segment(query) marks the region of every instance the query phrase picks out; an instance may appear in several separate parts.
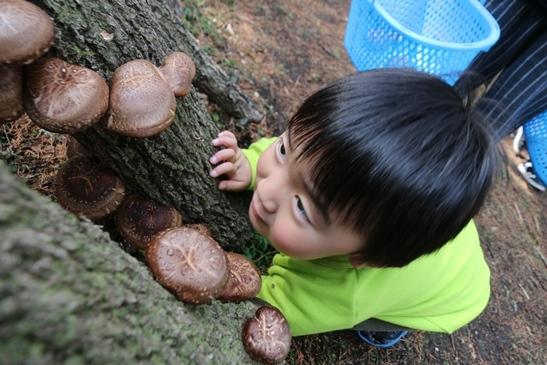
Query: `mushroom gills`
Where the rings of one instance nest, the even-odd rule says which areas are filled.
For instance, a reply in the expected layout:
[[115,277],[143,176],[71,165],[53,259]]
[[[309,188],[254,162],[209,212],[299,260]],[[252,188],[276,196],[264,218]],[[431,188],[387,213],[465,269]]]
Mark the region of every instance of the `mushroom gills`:
[[83,156],[69,160],[62,165],[57,175],[55,185],[55,195],[58,201],[63,207],[79,216],[83,216],[89,219],[96,221],[108,215],[116,210],[123,200],[125,193],[125,188],[123,182],[110,170],[102,167],[96,162],[92,158]]
[[125,240],[139,249],[145,249],[155,235],[167,229],[177,227],[182,225],[182,215],[173,207],[157,203],[153,200],[135,195],[131,195],[124,199],[116,214],[116,224],[120,233]]

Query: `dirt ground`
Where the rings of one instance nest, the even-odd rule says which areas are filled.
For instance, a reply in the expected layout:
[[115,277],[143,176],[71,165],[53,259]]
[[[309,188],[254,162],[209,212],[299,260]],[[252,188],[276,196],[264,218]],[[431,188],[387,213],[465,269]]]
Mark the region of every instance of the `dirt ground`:
[[[484,250],[492,272],[492,296],[486,311],[471,324],[451,335],[414,332],[392,350],[378,350],[360,342],[352,331],[295,338],[288,363],[296,364],[547,364],[545,332],[547,317],[545,312],[547,267],[546,253],[547,233],[547,194],[538,193],[527,186],[518,174],[515,164],[523,160],[510,150],[510,139],[501,143],[507,154],[507,162],[477,220]],[[209,49],[211,54],[229,73],[238,78],[240,86],[266,110],[266,118],[258,127],[259,135],[276,134],[283,130],[287,120],[304,98],[330,81],[354,71],[342,45],[349,4],[349,0],[278,0],[274,1],[228,0],[194,0],[185,2],[187,15],[192,12],[202,48]],[[0,127],[0,157],[11,165],[13,172],[24,177],[33,188],[45,194],[51,194],[52,180],[58,165],[64,159],[66,149],[64,137],[38,129],[23,117],[19,122]]]
[[[392,350],[378,350],[361,343],[352,331],[296,338],[289,362],[298,364],[547,364],[545,333],[547,318],[545,311],[547,266],[545,251],[547,240],[547,194],[538,193],[527,186],[516,170],[516,164],[523,160],[512,153],[510,138],[501,143],[507,157],[507,162],[476,222],[479,228],[486,257],[492,271],[492,296],[487,309],[476,321],[451,335],[415,332]],[[242,87],[251,95],[259,94],[258,102],[266,103],[265,131],[275,134],[284,129],[286,121],[305,97],[334,79],[354,71],[343,46],[343,39],[349,6],[349,0],[314,1],[310,0],[283,0],[264,2],[246,1],[217,1],[205,0],[199,10],[213,23],[218,34],[200,35],[201,44],[214,44],[220,51],[214,55],[218,62],[228,65],[240,79]]]

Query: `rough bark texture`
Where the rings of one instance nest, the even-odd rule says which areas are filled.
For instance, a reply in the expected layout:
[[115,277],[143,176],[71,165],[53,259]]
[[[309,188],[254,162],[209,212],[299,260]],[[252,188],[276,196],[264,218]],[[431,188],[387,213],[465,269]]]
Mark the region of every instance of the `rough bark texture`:
[[95,225],[81,221],[44,197],[30,190],[8,172],[5,164],[0,163],[0,362],[4,364],[145,364],[156,363],[191,364],[237,364],[252,363],[243,350],[240,334],[244,319],[253,315],[255,306],[248,302],[236,304],[215,302],[210,305],[194,306],[182,304],[155,282],[143,264],[124,252]]
[[[246,215],[247,205],[243,197],[220,193],[216,188],[216,182],[208,176],[209,165],[208,158],[214,151],[210,141],[219,132],[206,111],[197,93],[193,90],[188,96],[178,99],[176,120],[170,129],[152,138],[138,140],[114,135],[106,131],[99,125],[77,135],[77,139],[103,162],[113,168],[131,188],[165,204],[171,204],[181,211],[186,221],[207,223],[215,238],[225,247],[235,249],[252,240],[253,234]],[[198,49],[194,38],[185,31],[181,23],[173,14],[169,1],[147,0],[99,0],[95,1],[61,0],[33,1],[48,12],[55,22],[56,34],[55,44],[50,53],[73,63],[90,67],[109,79],[113,71],[120,65],[133,59],[144,58],[158,65],[166,55],[175,50],[182,50],[191,56],[196,64],[197,74],[194,84],[222,107],[234,106],[232,113],[239,118],[254,119],[258,118],[249,101],[216,65]]]

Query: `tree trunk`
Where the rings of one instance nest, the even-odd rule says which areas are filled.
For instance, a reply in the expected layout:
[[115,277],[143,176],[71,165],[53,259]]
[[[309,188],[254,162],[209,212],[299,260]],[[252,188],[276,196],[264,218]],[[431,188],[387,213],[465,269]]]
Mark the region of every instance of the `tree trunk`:
[[0,363],[5,364],[142,364],[159,363],[188,364],[237,364],[252,363],[243,350],[240,338],[244,319],[253,315],[256,306],[248,301],[239,304],[214,302],[210,305],[195,306],[182,304],[155,282],[143,264],[124,252],[96,226],[86,221],[81,221],[44,197],[26,187],[8,172],[5,164],[0,161]]
[[[207,223],[214,237],[226,248],[237,249],[253,240],[253,232],[247,218],[247,199],[238,194],[225,194],[218,191],[214,180],[208,176],[209,165],[208,158],[214,151],[210,141],[219,133],[194,89],[189,95],[178,100],[175,120],[171,128],[157,136],[145,139],[136,139],[115,135],[102,128],[101,123],[75,136],[84,146],[95,154],[103,163],[115,170],[131,189],[163,203],[172,205],[181,211],[186,222]],[[196,64],[197,74],[193,84],[211,99],[237,118],[248,120],[260,119],[260,114],[249,100],[207,56],[197,48],[195,39],[184,29],[182,23],[173,15],[169,0],[103,0],[91,1],[69,0],[33,1],[48,12],[55,22],[56,40],[50,54],[75,64],[79,64],[96,70],[108,79],[118,66],[133,59],[144,58],[158,65],[166,55],[173,51],[180,50],[191,56]]]

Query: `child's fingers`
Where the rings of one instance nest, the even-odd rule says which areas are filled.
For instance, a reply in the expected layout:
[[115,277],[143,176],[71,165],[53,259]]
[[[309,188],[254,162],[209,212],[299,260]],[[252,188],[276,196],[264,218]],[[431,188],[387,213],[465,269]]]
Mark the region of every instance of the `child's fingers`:
[[221,164],[220,164],[210,171],[210,175],[211,177],[215,177],[231,172],[235,170],[235,165],[231,162],[225,162]]
[[236,152],[232,149],[224,149],[217,152],[209,159],[210,163],[214,165],[222,161],[229,161],[233,162],[232,159],[236,154]]
[[231,180],[224,180],[219,182],[218,186],[219,190],[232,191],[241,191],[245,189],[247,184],[243,182]]
[[231,138],[236,139],[235,135],[231,132],[226,130],[221,132],[217,135],[217,137],[224,136]]
[[237,147],[237,140],[234,138],[229,137],[231,136],[227,136],[223,135],[225,136],[219,136],[212,141],[213,146],[223,146],[226,148],[236,149]]

